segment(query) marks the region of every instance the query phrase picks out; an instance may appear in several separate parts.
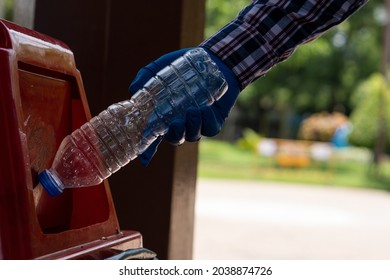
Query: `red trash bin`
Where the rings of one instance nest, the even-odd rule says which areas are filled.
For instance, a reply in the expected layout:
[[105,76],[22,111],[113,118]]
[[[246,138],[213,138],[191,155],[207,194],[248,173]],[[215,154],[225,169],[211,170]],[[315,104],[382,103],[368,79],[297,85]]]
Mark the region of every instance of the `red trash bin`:
[[42,188],[37,179],[37,174],[43,170],[50,167],[58,147],[64,137],[91,118],[80,74],[76,67],[73,54],[65,44],[57,40],[4,20],[0,20],[0,152],[0,259],[102,259],[132,248],[142,248],[142,235],[135,231],[121,231],[118,223],[113,201],[107,180],[98,186],[69,190],[55,198],[50,197]]

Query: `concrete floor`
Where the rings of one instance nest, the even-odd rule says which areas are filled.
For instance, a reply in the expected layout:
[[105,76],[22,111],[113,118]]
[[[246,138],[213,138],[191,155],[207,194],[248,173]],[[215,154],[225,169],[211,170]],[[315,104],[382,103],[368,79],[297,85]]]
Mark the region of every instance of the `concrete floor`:
[[376,190],[314,186],[268,182],[205,180],[201,178],[198,182],[196,206],[196,211],[194,245],[194,259],[238,259],[242,260],[249,259],[287,260],[296,259],[302,260],[383,259],[390,259],[390,193]]

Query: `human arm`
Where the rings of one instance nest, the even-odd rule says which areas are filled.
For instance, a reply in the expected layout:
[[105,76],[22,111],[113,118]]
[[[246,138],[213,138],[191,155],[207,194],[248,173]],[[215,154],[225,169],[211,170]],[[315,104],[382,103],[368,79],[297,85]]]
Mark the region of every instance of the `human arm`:
[[[345,20],[359,8],[365,4],[368,0],[301,0],[297,1],[289,0],[256,0],[240,12],[238,16],[215,34],[199,45],[204,48],[210,53],[217,64],[228,70],[221,72],[226,72],[232,82],[228,81],[229,90],[219,101],[209,107],[197,108],[189,108],[185,119],[178,119],[172,122],[165,139],[176,145],[182,143],[184,138],[188,141],[197,141],[201,135],[212,136],[217,135],[241,91],[252,82],[267,73],[272,67],[288,58],[298,46],[315,39],[327,30]],[[138,87],[147,80],[148,75],[154,74],[182,54],[183,49],[166,55],[142,69],[135,80]],[[162,138],[161,136],[143,156],[145,158],[144,163],[148,163],[156,150],[158,145]],[[134,93],[137,88],[133,86],[129,90]]]
[[238,79],[242,89],[255,80],[263,76],[274,66],[290,57],[298,46],[313,40],[334,26],[344,21],[366,3],[369,0],[255,0],[240,12],[238,16],[205,41],[201,45],[217,55],[234,73]]

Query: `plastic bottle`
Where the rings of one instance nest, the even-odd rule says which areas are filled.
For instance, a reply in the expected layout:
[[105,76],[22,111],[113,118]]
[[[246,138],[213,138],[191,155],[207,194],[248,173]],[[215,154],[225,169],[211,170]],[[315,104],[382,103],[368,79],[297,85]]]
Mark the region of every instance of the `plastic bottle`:
[[72,188],[97,185],[112,174],[145,151],[150,144],[159,136],[164,135],[167,131],[170,123],[174,118],[185,115],[187,109],[192,106],[210,105],[224,94],[227,88],[227,84],[222,74],[206,52],[201,47],[190,50],[171,64],[160,71],[143,86],[131,99],[114,104],[64,138],[58,150],[51,168],[45,170],[38,175],[41,184],[52,197],[57,196],[66,188]]

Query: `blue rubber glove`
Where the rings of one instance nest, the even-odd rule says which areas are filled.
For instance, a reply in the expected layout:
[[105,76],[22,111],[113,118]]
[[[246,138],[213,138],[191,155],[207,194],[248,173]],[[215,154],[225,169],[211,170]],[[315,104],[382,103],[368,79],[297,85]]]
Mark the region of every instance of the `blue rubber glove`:
[[[198,108],[192,107],[187,110],[185,119],[176,118],[170,125],[167,134],[156,139],[139,158],[142,164],[147,166],[157,150],[158,146],[164,138],[173,145],[179,145],[185,141],[193,142],[197,141],[203,136],[211,137],[217,135],[220,131],[225,120],[228,116],[231,109],[234,105],[240,92],[239,84],[232,70],[225,65],[219,58],[205,48],[206,51],[217,65],[225,77],[228,84],[228,90],[221,98],[210,106],[203,106]],[[164,55],[141,69],[137,74],[135,78],[132,82],[129,88],[130,93],[134,94],[143,87],[146,82],[158,73],[162,69],[184,54],[188,49],[182,49]]]

